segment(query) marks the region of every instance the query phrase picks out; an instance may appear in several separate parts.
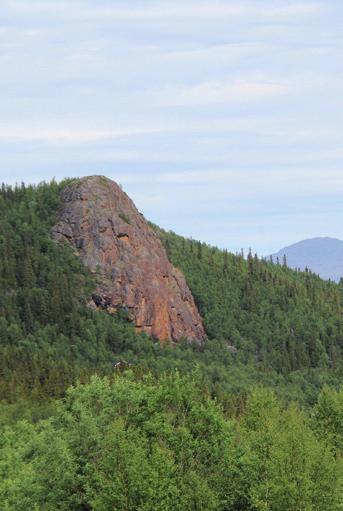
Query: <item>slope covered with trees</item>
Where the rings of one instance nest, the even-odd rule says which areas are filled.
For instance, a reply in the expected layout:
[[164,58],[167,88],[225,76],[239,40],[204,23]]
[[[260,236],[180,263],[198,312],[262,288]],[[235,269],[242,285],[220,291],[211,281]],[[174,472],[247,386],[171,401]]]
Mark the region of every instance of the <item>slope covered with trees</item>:
[[318,276],[310,272],[299,272],[291,270],[284,265],[276,264],[262,260],[249,253],[246,260],[242,255],[235,255],[190,239],[185,239],[171,232],[167,233],[155,227],[164,243],[171,261],[183,271],[205,322],[205,327],[210,338],[226,339],[230,345],[238,350],[239,358],[245,361],[254,360],[259,366],[273,368],[280,372],[285,372],[316,367],[326,367],[335,368],[341,364],[343,344],[343,299],[342,288],[333,283],[321,280]]
[[1,377],[0,386],[1,396],[9,400],[30,394],[38,395],[41,391],[49,395],[58,395],[84,371],[114,362],[110,355],[112,351],[121,350],[128,334],[120,321],[116,321],[114,329],[109,317],[92,313],[84,304],[92,291],[93,285],[89,274],[68,247],[60,248],[50,240],[49,232],[56,219],[59,202],[59,193],[64,184],[41,184],[38,188],[21,186],[14,189],[3,186],[0,196],[0,370]]
[[204,320],[209,339],[202,345],[181,342],[175,346],[156,342],[144,334],[137,335],[124,310],[113,316],[86,306],[95,285],[94,278],[82,265],[70,248],[56,245],[49,236],[57,217],[60,192],[67,182],[1,188],[0,201],[0,508],[7,511],[34,510],[133,510],[304,511],[339,511],[342,500],[343,397],[338,388],[342,381],[342,288],[308,273],[300,273],[259,260],[250,254],[247,259],[156,229],[167,250],[170,260],[184,272]]
[[342,328],[342,287],[321,280],[311,273],[300,273],[262,261],[249,255],[247,259],[157,229],[172,262],[184,272],[204,320],[209,339],[202,347],[181,342],[177,347],[162,347],[143,334],[136,335],[124,312],[115,317],[87,308],[86,303],[94,287],[94,279],[69,248],[57,246],[50,238],[50,230],[56,221],[60,191],[69,182],[42,184],[37,187],[1,187],[0,199],[0,397],[12,402],[22,397],[59,396],[77,378],[87,379],[92,372],[109,373],[120,359],[134,364],[136,370],[153,370],[156,374],[176,367],[183,372],[190,372],[197,363],[218,394],[230,390],[245,390],[258,381],[275,386],[290,396],[303,394],[312,401],[323,382],[339,382],[341,372]]

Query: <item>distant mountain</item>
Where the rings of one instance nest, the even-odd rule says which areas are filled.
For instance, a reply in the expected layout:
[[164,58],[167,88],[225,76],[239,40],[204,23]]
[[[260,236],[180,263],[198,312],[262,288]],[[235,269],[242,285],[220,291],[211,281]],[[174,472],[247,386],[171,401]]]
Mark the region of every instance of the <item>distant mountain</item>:
[[335,238],[325,237],[316,237],[318,238],[307,239],[283,248],[277,253],[272,255],[274,262],[278,256],[281,264],[285,254],[287,261],[287,265],[291,268],[299,268],[303,270],[306,266],[312,271],[318,274],[324,279],[330,279],[338,282],[343,275],[343,241]]

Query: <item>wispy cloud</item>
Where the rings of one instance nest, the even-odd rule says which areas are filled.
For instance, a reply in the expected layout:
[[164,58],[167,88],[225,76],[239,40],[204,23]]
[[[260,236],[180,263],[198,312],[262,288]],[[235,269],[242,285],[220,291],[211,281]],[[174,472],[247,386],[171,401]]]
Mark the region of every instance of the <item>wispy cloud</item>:
[[285,84],[272,82],[235,80],[223,80],[221,81],[210,81],[186,87],[185,86],[174,89],[167,90],[161,93],[161,103],[170,106],[185,106],[206,105],[222,103],[231,103],[267,100],[290,93],[290,87]]
[[159,132],[159,128],[146,128],[100,129],[86,129],[79,126],[72,127],[66,126],[65,127],[23,126],[16,125],[12,126],[0,126],[0,140],[5,141],[42,142],[52,144],[82,144],[104,140],[148,134]]
[[[229,186],[230,193],[239,196],[249,194],[253,191],[258,194],[275,194],[279,195],[292,191],[293,196],[308,194],[328,192],[334,194],[339,191],[343,191],[343,183],[340,169],[333,170],[328,174],[323,173],[323,169],[315,169],[303,167],[295,167],[291,170],[287,168],[269,169],[265,170],[250,168],[244,168],[201,170],[195,170],[179,172],[168,172],[159,176],[154,178],[157,182],[181,185],[204,186],[211,184],[214,186],[221,186],[225,185]],[[311,182],[311,188],[308,187],[309,179]]]
[[273,49],[272,45],[261,43],[256,41],[254,42],[246,42],[226,44],[206,44],[206,45],[190,49],[186,48],[166,51],[166,58],[181,61],[196,62],[198,61],[202,63],[211,59],[226,61],[230,60],[243,58],[249,56],[266,53]]
[[[199,136],[203,144],[221,144],[223,137],[227,140],[245,137],[254,137],[260,141],[264,139],[288,143],[307,143],[316,140],[323,143],[341,139],[341,133],[338,125],[327,126],[313,125],[313,117],[304,117],[299,124],[299,116],[293,115],[280,118],[276,115],[263,116],[241,115],[223,119],[212,116],[208,119],[171,119],[163,121],[159,119],[149,119],[144,123],[136,121],[114,124],[95,123],[90,117],[82,124],[76,119],[66,118],[64,122],[59,119],[35,122],[28,119],[17,122],[0,123],[0,142],[40,142],[48,144],[69,145],[75,144],[82,145],[99,142],[132,139],[137,148],[149,137],[150,143],[154,143],[157,136],[178,137],[197,140]],[[343,158],[343,151],[338,147],[334,149],[319,146],[312,149],[308,154],[304,152],[298,156],[298,161],[319,161]],[[157,147],[150,148],[145,144],[144,155],[152,159],[157,150]],[[203,104],[210,104],[215,99],[206,97]],[[107,154],[107,150],[102,148],[101,158]],[[125,158],[131,154],[133,158],[136,151],[131,150]],[[293,161],[292,156],[288,155],[289,164]],[[95,145],[94,152],[99,151]],[[224,98],[216,98],[217,101]],[[142,154],[141,150],[136,154]]]
[[115,4],[111,6],[84,2],[76,0],[70,0],[69,2],[52,0],[38,1],[31,0],[30,3],[22,0],[9,0],[7,3],[10,8],[19,13],[54,14],[58,16],[76,17],[80,19],[107,20],[111,19],[124,20],[131,20],[192,19],[219,19],[226,18],[235,19],[250,18],[270,20],[284,20],[291,19],[295,16],[305,16],[322,13],[325,8],[322,2],[291,2],[286,5],[278,4],[272,5],[267,1],[262,1],[258,7],[255,2],[239,2],[235,1],[209,2],[189,1],[183,2],[176,0],[173,5],[149,2],[145,2],[127,7]]
[[341,140],[343,136],[342,107],[343,76],[341,66],[343,47],[341,32],[342,0],[161,0],[2,0],[0,28],[0,140],[2,156],[0,178],[15,182],[100,172],[124,183],[146,215],[166,227],[223,245],[230,237],[238,249],[255,241],[260,252],[272,252],[271,241],[284,237],[282,244],[293,235],[304,237],[330,228],[330,234],[342,237],[343,192]]
[[[250,167],[222,169],[218,168],[209,169],[157,172],[146,175],[144,173],[133,175],[114,173],[112,177],[127,186],[136,186],[140,188],[145,184],[157,186],[163,203],[167,200],[168,192],[170,186],[176,187],[178,198],[182,193],[185,200],[189,194],[189,189],[196,190],[197,197],[203,201],[207,199],[213,203],[213,207],[217,208],[212,199],[215,195],[218,199],[229,198],[235,199],[253,197],[268,197],[270,201],[274,201],[277,197],[286,196],[291,192],[293,200],[299,197],[320,195],[324,193],[331,195],[336,195],[343,192],[343,182],[341,178],[341,169],[332,170],[326,175],[322,167],[314,170],[307,166],[294,166],[291,170],[287,168],[272,168],[266,169],[254,168],[252,164]],[[311,188],[307,185],[311,180]],[[173,195],[169,201],[173,202]]]

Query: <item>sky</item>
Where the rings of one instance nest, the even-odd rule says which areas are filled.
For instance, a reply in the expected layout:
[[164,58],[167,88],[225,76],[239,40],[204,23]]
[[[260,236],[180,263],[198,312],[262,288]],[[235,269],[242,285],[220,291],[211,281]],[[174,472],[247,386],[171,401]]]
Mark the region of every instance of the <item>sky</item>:
[[40,181],[102,173],[120,183],[146,217],[163,228],[234,251],[250,248],[260,255],[266,255],[301,239],[318,236],[343,237],[343,0],[294,1],[282,0],[158,0],[0,0],[0,181],[12,184],[16,182],[36,183]]

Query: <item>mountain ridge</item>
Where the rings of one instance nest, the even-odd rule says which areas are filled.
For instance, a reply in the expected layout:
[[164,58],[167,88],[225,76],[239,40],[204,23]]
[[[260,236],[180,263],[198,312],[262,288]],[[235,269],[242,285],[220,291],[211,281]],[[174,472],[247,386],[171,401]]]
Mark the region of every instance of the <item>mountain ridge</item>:
[[[343,286],[322,279],[311,273],[299,272],[250,255],[247,259],[241,254],[233,254],[159,228],[156,232],[172,265],[182,271],[203,321],[207,336],[203,343],[183,341],[171,343],[156,342],[144,332],[134,332],[135,325],[119,306],[116,314],[110,314],[106,303],[95,304],[98,273],[87,268],[71,243],[58,244],[51,238],[51,231],[66,204],[62,201],[64,191],[79,179],[69,179],[64,181],[12,187],[3,185],[0,190],[0,285],[0,398],[10,402],[25,396],[61,396],[68,385],[96,371],[108,375],[119,361],[126,361],[140,372],[150,370],[156,373],[176,368],[183,372],[191,372],[197,364],[212,390],[242,389],[262,381],[277,387],[288,397],[294,392],[288,384],[290,378],[303,398],[312,402],[317,389],[326,381],[337,381],[342,362],[343,316]],[[93,307],[88,305],[93,296]],[[313,374],[308,381],[308,370]]]
[[313,272],[318,274],[321,278],[328,280],[329,279],[338,282],[343,276],[343,241],[337,238],[329,237],[316,237],[306,239],[284,247],[277,252],[271,255],[274,262],[278,259],[282,263],[285,255],[287,264],[290,268],[299,268],[303,271],[307,268]]

